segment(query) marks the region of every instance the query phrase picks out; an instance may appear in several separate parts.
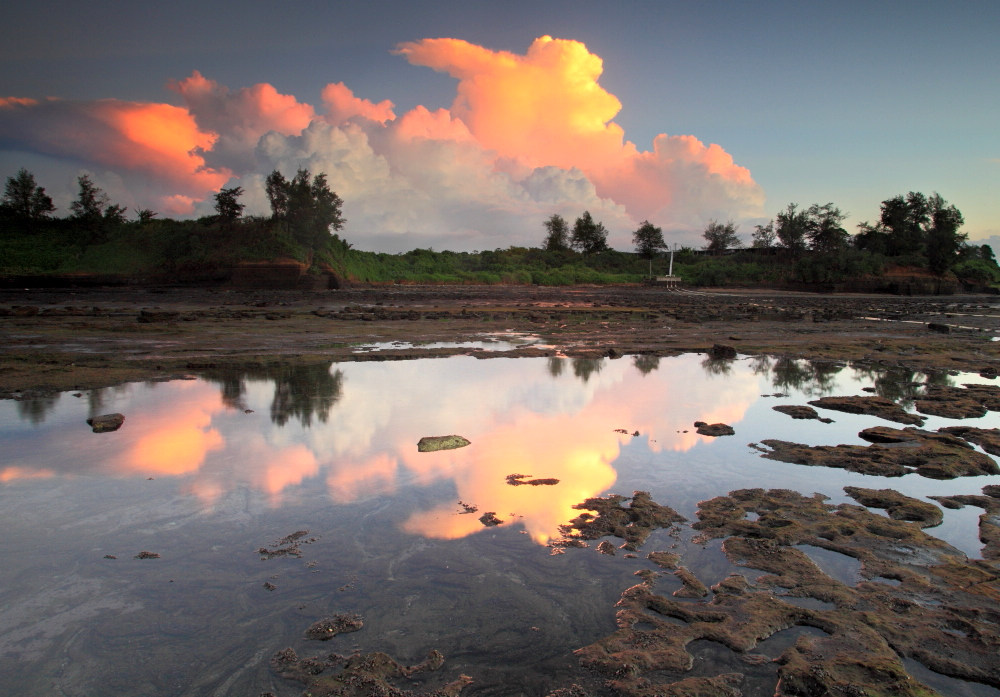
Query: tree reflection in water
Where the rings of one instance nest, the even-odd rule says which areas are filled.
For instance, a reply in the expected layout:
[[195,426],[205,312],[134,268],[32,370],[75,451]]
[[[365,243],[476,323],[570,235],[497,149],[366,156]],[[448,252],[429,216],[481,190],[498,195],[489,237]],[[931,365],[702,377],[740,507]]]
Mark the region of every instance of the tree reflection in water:
[[223,404],[232,409],[245,409],[246,381],[251,380],[260,381],[269,380],[274,382],[274,392],[270,409],[271,421],[279,426],[284,426],[291,418],[295,418],[305,427],[311,426],[314,415],[320,423],[326,423],[332,407],[341,399],[343,390],[343,373],[340,369],[331,371],[331,363],[270,366],[238,371],[213,371],[205,375],[205,379],[219,385]]

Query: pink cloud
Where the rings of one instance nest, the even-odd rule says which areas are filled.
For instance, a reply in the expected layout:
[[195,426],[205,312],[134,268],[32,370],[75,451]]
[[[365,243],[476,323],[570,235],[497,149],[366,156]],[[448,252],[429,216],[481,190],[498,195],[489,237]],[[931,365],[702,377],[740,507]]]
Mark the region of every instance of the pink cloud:
[[321,94],[323,101],[327,108],[327,118],[333,125],[340,125],[352,118],[359,117],[383,124],[396,118],[393,108],[393,103],[389,100],[384,100],[376,104],[367,100],[355,97],[352,91],[342,82],[328,84],[323,90]]

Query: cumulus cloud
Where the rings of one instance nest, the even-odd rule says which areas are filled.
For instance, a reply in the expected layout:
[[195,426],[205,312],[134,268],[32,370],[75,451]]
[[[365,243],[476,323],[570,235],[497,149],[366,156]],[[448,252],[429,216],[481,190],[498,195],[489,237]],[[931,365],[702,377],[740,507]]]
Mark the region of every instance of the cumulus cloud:
[[118,177],[136,187],[135,202],[173,215],[208,213],[212,207],[212,194],[225,184],[244,186],[248,212],[267,213],[263,180],[273,168],[291,177],[299,167],[326,173],[332,188],[345,200],[346,235],[357,248],[398,251],[420,247],[478,249],[541,244],[543,219],[556,212],[572,220],[586,209],[609,228],[612,247],[631,248],[631,232],[643,218],[669,229],[700,229],[708,219],[760,216],[764,195],[747,170],[717,144],[706,145],[693,136],[660,134],[646,152],[625,139],[624,130],[613,121],[622,105],[598,83],[604,64],[582,42],[540,37],[522,54],[492,50],[450,37],[401,43],[395,51],[412,64],[447,73],[457,80],[455,99],[448,109],[431,110],[419,105],[397,116],[389,99],[376,102],[360,98],[342,81],[326,84],[319,109],[266,83],[232,90],[196,72],[167,85],[184,106],[103,100],[88,102],[0,98],[0,150],[41,153],[96,171],[99,185]]

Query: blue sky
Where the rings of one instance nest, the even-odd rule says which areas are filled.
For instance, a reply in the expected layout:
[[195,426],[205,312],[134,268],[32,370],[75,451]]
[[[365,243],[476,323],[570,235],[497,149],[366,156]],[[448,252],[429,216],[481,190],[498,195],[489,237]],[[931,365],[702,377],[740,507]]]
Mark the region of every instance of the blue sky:
[[[578,178],[564,161],[557,166],[571,173],[541,200],[522,169],[555,166],[531,157],[488,185],[516,191],[508,202],[496,193],[468,192],[469,201],[451,191],[428,226],[377,209],[372,180],[343,179],[343,191],[356,191],[356,207],[345,194],[348,225],[343,234],[361,248],[490,248],[541,242],[546,206],[569,217],[583,206],[594,207],[611,230],[614,247],[630,248],[630,225],[645,217],[665,227],[668,239],[700,247],[703,224],[713,218],[735,219],[746,241],[754,224],[769,219],[788,204],[834,203],[849,214],[848,227],[877,217],[880,200],[909,191],[938,192],[964,213],[970,239],[1000,241],[1000,130],[996,125],[1000,111],[1000,3],[808,2],[364,2],[250,2],[240,4],[100,2],[90,4],[42,2],[5,9],[0,36],[0,97],[57,98],[79,105],[102,99],[186,106],[181,94],[165,87],[196,72],[232,92],[264,82],[321,112],[323,87],[342,82],[356,97],[375,103],[391,99],[397,118],[416,108],[453,110],[457,78],[393,53],[397,44],[441,37],[460,39],[490,51],[524,55],[538,36],[580,42],[604,63],[598,84],[622,103],[613,120],[640,152],[649,152],[656,135],[693,136],[705,146],[716,144],[750,175],[759,190],[702,193],[701,180],[689,168],[662,173],[670,182],[664,209],[630,207],[584,165]],[[48,143],[16,119],[39,119],[40,112],[25,108],[0,123],[0,176],[27,165],[60,205],[69,203],[77,174],[87,171],[119,201],[152,208],[170,187],[151,176]],[[413,168],[412,158],[378,143],[385,133],[368,122],[362,130],[369,158],[388,163],[396,198],[386,198],[385,207],[414,208],[416,199],[440,197]],[[259,167],[295,168],[289,148],[303,145],[287,132],[280,153],[274,141]],[[254,206],[254,172],[229,168]],[[209,117],[189,107],[204,132]],[[212,202],[209,194],[190,214],[203,213]],[[314,157],[301,162],[315,167],[330,160]],[[474,131],[483,148],[496,147]],[[512,203],[530,199],[520,214]]]

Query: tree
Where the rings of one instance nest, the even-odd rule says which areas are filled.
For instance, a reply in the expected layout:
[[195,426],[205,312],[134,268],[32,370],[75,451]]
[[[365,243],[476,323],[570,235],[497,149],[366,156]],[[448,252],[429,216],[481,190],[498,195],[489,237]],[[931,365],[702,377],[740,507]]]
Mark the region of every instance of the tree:
[[81,221],[94,224],[102,218],[105,209],[109,203],[109,198],[102,189],[94,184],[87,173],[78,177],[79,194],[77,198],[70,206],[74,218]]
[[838,209],[831,201],[823,206],[814,203],[807,211],[808,220],[806,234],[812,250],[826,253],[838,251],[846,247],[850,234],[840,225],[847,216]]
[[544,244],[544,249],[551,251],[563,251],[569,249],[569,231],[568,224],[562,216],[554,214],[544,222],[547,233]]
[[216,202],[215,209],[221,221],[226,225],[230,225],[238,220],[242,215],[245,205],[239,202],[239,198],[244,192],[241,186],[229,188],[222,188],[214,197]]
[[589,254],[605,251],[609,248],[606,241],[608,232],[602,223],[594,221],[589,211],[585,211],[582,216],[576,219],[570,241],[571,246],[581,252]]
[[643,258],[651,259],[655,256],[657,252],[666,248],[666,244],[663,237],[662,229],[651,224],[648,220],[644,220],[639,227],[633,234],[633,242],[636,247],[636,252]]
[[797,204],[792,203],[783,211],[778,213],[776,217],[775,232],[782,245],[787,249],[798,252],[805,249],[805,239],[809,226],[809,216],[807,211],[797,211]]
[[777,238],[773,220],[764,225],[756,224],[752,237],[752,248],[759,249],[766,249],[774,247]]
[[702,235],[708,243],[705,249],[711,252],[720,253],[728,249],[740,247],[740,242],[735,225],[731,220],[724,224],[712,219],[706,227]]
[[299,169],[294,178],[289,181],[275,169],[266,179],[266,190],[271,206],[273,219],[285,222],[296,239],[315,250],[324,244],[333,230],[341,230],[346,222],[342,215],[343,200],[330,189],[324,172],[313,177],[307,169]]
[[137,221],[141,226],[149,223],[159,215],[154,211],[145,207],[144,209],[136,209]]
[[882,202],[881,207],[880,226],[887,236],[887,251],[890,256],[897,256],[922,253],[926,238],[926,230],[931,221],[928,198],[918,192],[909,192],[906,196],[898,195]]
[[36,221],[47,217],[55,208],[50,197],[45,194],[44,188],[37,185],[33,174],[22,167],[15,176],[7,178],[2,203],[2,208],[14,216],[23,220]]
[[935,193],[926,199],[928,216],[930,225],[926,233],[926,253],[930,269],[936,273],[942,273],[957,261],[959,251],[967,238],[967,234],[957,232],[964,223],[964,219],[960,211],[953,205],[948,204],[939,194]]

